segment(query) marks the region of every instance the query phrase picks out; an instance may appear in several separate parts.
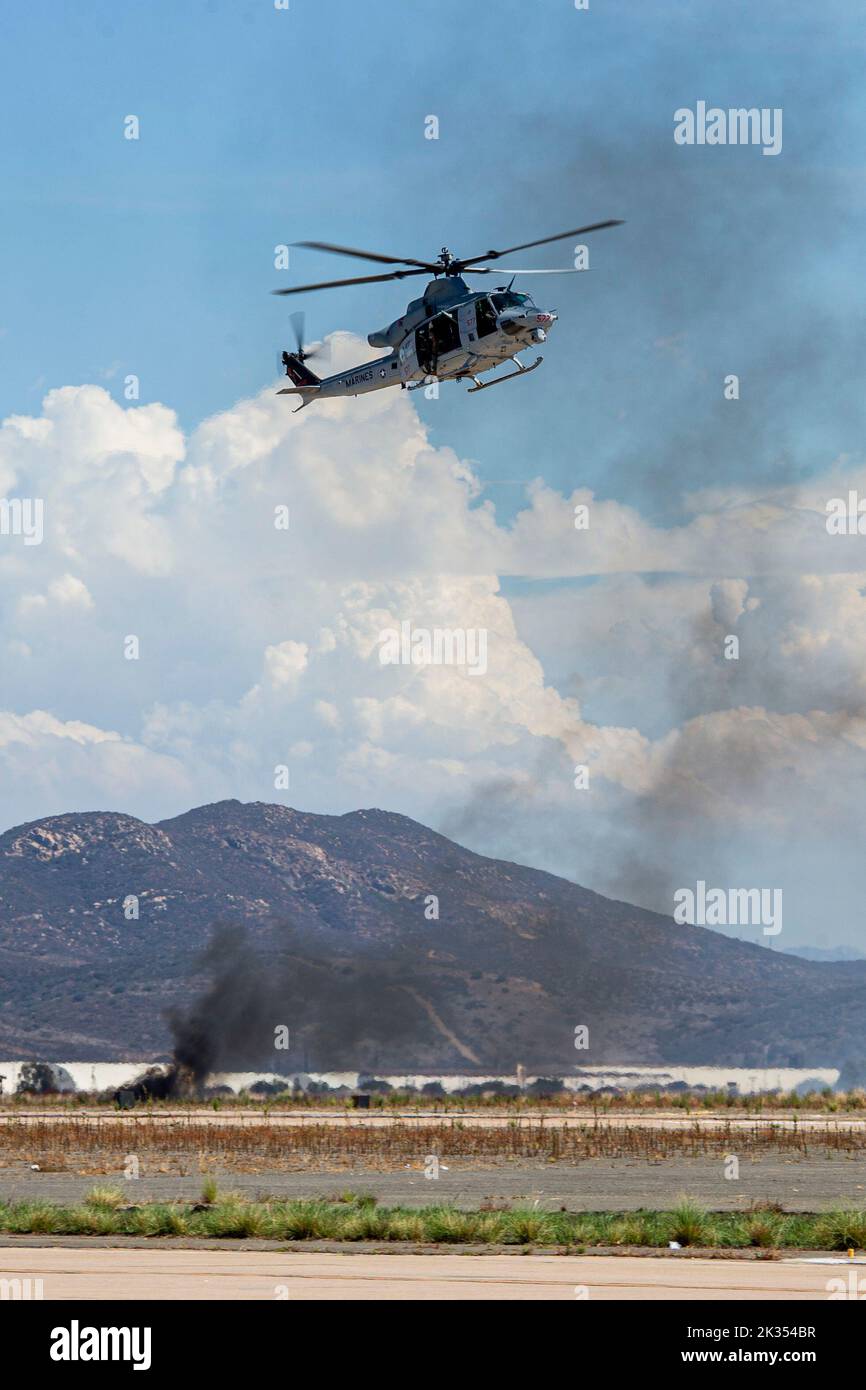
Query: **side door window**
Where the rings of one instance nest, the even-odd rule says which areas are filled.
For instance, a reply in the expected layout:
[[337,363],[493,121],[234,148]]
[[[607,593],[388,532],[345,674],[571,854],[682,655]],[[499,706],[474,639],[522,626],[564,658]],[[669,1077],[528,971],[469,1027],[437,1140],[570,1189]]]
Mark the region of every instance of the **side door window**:
[[456,317],[448,311],[437,314],[431,321],[431,335],[434,346],[434,351],[437,358],[459,349],[460,345],[460,335]]
[[485,297],[475,301],[477,331],[479,339],[495,332],[497,327],[496,314],[492,307],[489,299]]

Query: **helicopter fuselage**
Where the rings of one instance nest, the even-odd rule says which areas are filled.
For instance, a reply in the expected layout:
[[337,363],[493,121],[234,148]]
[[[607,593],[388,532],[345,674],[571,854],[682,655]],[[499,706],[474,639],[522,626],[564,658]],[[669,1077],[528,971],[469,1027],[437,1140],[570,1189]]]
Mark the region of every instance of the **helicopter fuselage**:
[[[422,296],[409,304],[405,314],[385,328],[367,336],[371,347],[389,349],[387,356],[321,380],[304,365],[310,354],[303,348],[302,315],[292,316],[299,350],[281,356],[293,386],[279,393],[302,396],[301,409],[316,399],[355,396],[394,385],[412,389],[445,380],[472,379],[472,390],[482,390],[534,370],[544,360],[539,356],[529,367],[516,356],[519,350],[544,341],[558,315],[538,308],[529,295],[511,291],[515,277],[526,274],[577,274],[586,268],[577,256],[587,248],[577,244],[573,266],[543,269],[503,265],[493,269],[485,263],[522,251],[621,225],[621,219],[607,219],[504,248],[493,249],[465,258],[457,257],[444,245],[436,260],[398,256],[322,241],[302,241],[297,246],[377,264],[377,273],[277,288],[273,294],[290,295],[432,274]],[[503,276],[509,283],[490,292],[471,290],[463,274]],[[515,369],[485,382],[478,377],[509,360]]]
[[436,381],[475,377],[509,360],[525,371],[515,355],[521,349],[542,343],[558,317],[553,311],[539,309],[529,295],[503,287],[490,291],[473,292],[460,276],[450,276],[430,282],[423,297],[410,303],[404,316],[368,338],[371,346],[391,347],[389,354],[319,381],[301,364],[295,365],[290,354],[284,360],[296,387],[283,393],[304,395],[304,405],[315,399],[356,396],[394,385],[414,389]]

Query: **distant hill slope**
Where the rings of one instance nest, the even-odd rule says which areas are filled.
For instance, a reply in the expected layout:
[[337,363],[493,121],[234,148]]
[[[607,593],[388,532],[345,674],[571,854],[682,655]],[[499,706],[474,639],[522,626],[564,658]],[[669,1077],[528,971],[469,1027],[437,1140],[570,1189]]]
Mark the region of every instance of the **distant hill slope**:
[[[260,952],[277,956],[287,948],[350,982],[362,964],[398,988],[413,1025],[389,1043],[379,1004],[352,1003],[360,1015],[351,1047],[335,1042],[307,1058],[310,1067],[512,1069],[518,1061],[538,1072],[606,1062],[746,1065],[850,1065],[866,1054],[866,962],[821,964],[728,938],[596,894],[550,874],[478,856],[406,817],[370,809],[336,817],[303,814],[277,805],[225,801],[152,825],[122,814],[96,812],[49,817],[0,836],[0,1055],[90,1059],[165,1054],[171,1045],[164,1009],[187,1004],[202,984],[194,968],[215,921],[244,920]],[[122,902],[131,893],[139,898],[139,919],[125,921]],[[574,1051],[575,1026],[589,1026],[589,1050]],[[425,918],[425,898],[439,897],[439,920]]]
[[860,951],[852,947],[840,946],[830,948],[814,947],[805,945],[781,948],[787,952],[808,960],[827,962],[852,961],[861,961],[866,960],[866,956]]

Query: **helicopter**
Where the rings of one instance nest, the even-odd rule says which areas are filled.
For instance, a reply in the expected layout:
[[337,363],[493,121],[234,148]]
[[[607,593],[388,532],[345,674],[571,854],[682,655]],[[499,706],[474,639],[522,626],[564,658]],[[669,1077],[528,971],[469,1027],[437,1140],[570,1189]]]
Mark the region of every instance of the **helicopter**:
[[[420,297],[410,302],[403,316],[367,337],[371,347],[390,349],[386,356],[320,379],[305,364],[314,355],[303,347],[303,314],[292,315],[297,344],[295,352],[282,351],[281,362],[293,385],[276,393],[302,397],[295,413],[317,400],[360,395],[394,385],[413,391],[437,381],[472,379],[471,393],[532,373],[544,361],[541,355],[528,367],[517,357],[520,350],[544,343],[559,314],[537,306],[530,294],[513,291],[515,276],[582,273],[579,267],[533,270],[480,264],[523,250],[619,225],[622,219],[610,219],[519,245],[460,259],[443,246],[436,261],[396,257],[318,241],[300,241],[296,246],[402,268],[376,274],[272,290],[272,294],[284,296],[358,284],[367,284],[423,275],[433,276]],[[472,290],[463,275],[494,275],[511,279],[491,292]],[[483,382],[480,377],[509,361],[516,369]]]

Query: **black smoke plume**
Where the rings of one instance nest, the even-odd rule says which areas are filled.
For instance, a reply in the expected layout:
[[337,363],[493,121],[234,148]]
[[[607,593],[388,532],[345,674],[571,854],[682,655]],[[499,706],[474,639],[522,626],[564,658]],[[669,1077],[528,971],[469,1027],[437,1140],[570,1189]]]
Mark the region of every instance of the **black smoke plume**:
[[[323,943],[280,932],[280,945],[254,944],[247,929],[239,924],[218,925],[200,963],[210,981],[187,1009],[174,1009],[167,1015],[174,1037],[173,1061],[162,1083],[153,1085],[168,1094],[201,1093],[212,1073],[230,1070],[299,1068],[309,1058],[317,1070],[343,1068],[355,1070],[395,1065],[394,1047],[420,1030],[423,1022],[410,988],[412,981],[407,962],[369,958],[351,962],[323,949]],[[284,1051],[274,1049],[278,1029],[287,1029],[291,1045]]]

